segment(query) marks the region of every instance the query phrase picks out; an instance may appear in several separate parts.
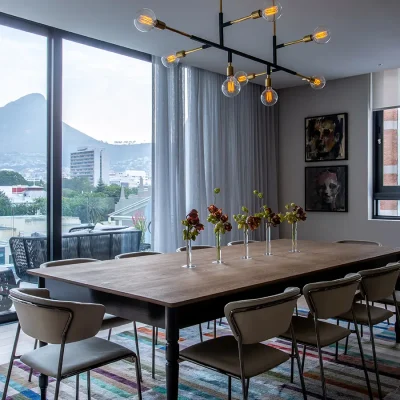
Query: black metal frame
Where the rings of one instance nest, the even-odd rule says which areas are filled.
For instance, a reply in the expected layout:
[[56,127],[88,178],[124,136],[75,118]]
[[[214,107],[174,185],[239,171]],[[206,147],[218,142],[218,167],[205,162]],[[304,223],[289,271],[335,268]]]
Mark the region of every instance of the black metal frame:
[[[400,186],[384,186],[383,180],[384,176],[384,164],[383,160],[384,142],[384,110],[377,110],[373,112],[373,212],[372,219],[400,220],[400,216],[383,216],[379,215],[379,200],[396,200],[400,201]],[[398,109],[398,107],[393,107],[390,109]]]
[[[47,252],[50,261],[62,259],[61,231],[62,205],[62,63],[62,48],[63,40],[67,40],[148,62],[151,62],[151,55],[124,47],[52,27],[0,12],[0,25],[47,37],[48,41],[47,46],[47,146],[47,243]],[[0,324],[18,320],[14,311],[10,313],[0,316]]]

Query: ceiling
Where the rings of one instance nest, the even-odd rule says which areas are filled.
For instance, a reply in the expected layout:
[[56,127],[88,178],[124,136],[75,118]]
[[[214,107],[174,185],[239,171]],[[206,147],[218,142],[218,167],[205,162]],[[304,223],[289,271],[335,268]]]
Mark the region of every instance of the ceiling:
[[[329,80],[372,72],[379,70],[400,67],[400,0],[280,0],[284,12],[277,24],[278,43],[299,39],[313,31],[317,25],[328,26],[332,32],[332,39],[326,46],[313,43],[296,45],[278,50],[278,64],[306,75],[323,75]],[[153,9],[158,19],[177,29],[214,41],[218,41],[218,22],[219,0],[7,0],[0,0],[0,11],[69,31],[160,56],[173,51],[198,47],[197,43],[168,31],[154,30],[146,34],[138,31],[133,27],[133,19],[138,9],[146,7]],[[264,59],[272,61],[272,24],[260,19],[247,21],[225,29],[225,45]],[[216,49],[210,49],[187,56],[184,63],[220,73],[226,73],[227,54]],[[225,21],[249,15],[253,11],[263,7],[263,0],[224,0]],[[273,86],[279,88],[305,84],[298,78],[279,71],[273,78]],[[234,67],[249,72],[260,72],[265,70],[264,66],[234,55]],[[263,79],[259,78],[258,82],[263,84]]]

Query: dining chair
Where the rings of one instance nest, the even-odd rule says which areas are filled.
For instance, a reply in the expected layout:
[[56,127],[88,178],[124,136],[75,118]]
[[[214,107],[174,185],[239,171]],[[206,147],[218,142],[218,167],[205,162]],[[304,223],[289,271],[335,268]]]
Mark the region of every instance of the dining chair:
[[[228,399],[231,399],[231,388],[232,378],[240,379],[242,386],[242,396],[244,400],[248,399],[250,379],[276,367],[292,358],[296,358],[298,366],[303,398],[307,399],[303,375],[301,371],[300,359],[291,321],[295,304],[300,295],[300,290],[296,288],[290,288],[283,293],[258,299],[232,302],[226,305],[224,311],[233,335],[219,337],[188,347],[180,352],[180,359],[194,363],[216,371],[228,376]],[[292,335],[292,353],[290,354],[261,342],[271,339],[280,335],[289,329]]]
[[[232,241],[227,244],[227,246],[240,245],[244,244],[244,240],[238,240],[236,241]],[[259,241],[253,240],[248,240],[248,243],[255,243]]]
[[133,252],[120,254],[116,256],[115,255],[115,259],[121,259],[137,257],[153,255],[159,255],[164,253],[150,251],[146,252]]
[[[50,293],[47,289],[29,288],[11,289],[10,297],[13,302],[18,318],[18,325],[3,393],[2,400],[6,399],[14,361],[18,359],[24,364],[42,374],[56,379],[54,400],[59,398],[60,384],[63,379],[76,375],[76,398],[78,398],[79,382],[79,374],[86,372],[88,397],[91,398],[90,377],[90,370],[121,360],[129,358],[135,363],[138,394],[142,400],[139,362],[136,354],[127,348],[115,343],[95,336],[101,328],[106,307],[100,304],[59,301],[50,299]],[[27,335],[48,345],[41,347],[20,356],[15,355],[21,330]]]
[[[113,328],[119,327],[125,325],[130,324],[132,321],[109,314],[106,313],[104,316],[100,331],[108,330],[108,340],[110,340]],[[84,263],[93,262],[99,261],[99,260],[88,258],[75,258],[73,259],[68,259],[52,261],[47,262],[40,265],[40,268],[49,268],[53,267]],[[139,366],[140,364],[140,355],[138,339],[136,322],[133,322],[133,326],[134,330],[136,351],[138,358]],[[28,379],[31,383],[32,374],[33,372],[31,368]],[[35,350],[38,344],[37,340],[35,340],[34,349]]]
[[333,243],[351,244],[369,245],[373,245],[377,246],[382,247],[382,244],[378,242],[374,241],[358,240],[338,240],[340,241],[336,241]]
[[[326,386],[324,371],[322,349],[335,343],[338,347],[338,342],[352,333],[349,329],[322,320],[333,318],[342,313],[347,313],[352,322],[355,322],[354,303],[353,301],[355,293],[361,280],[361,276],[357,274],[353,274],[344,278],[335,280],[308,284],[304,286],[303,293],[310,311],[310,317],[293,316],[292,324],[297,343],[303,344],[302,364],[301,369],[303,372],[307,346],[316,348],[318,352],[321,382],[323,395],[323,399],[327,399]],[[358,344],[370,399],[373,399],[360,336],[358,330],[357,324],[355,324],[355,332],[357,336]],[[291,331],[289,330],[280,336],[286,339],[290,340],[291,336]],[[292,359],[291,372],[293,378],[293,361]]]
[[[382,267],[358,272],[361,277],[360,289],[362,296],[365,300],[365,304],[354,302],[353,307],[354,317],[348,312],[337,314],[337,319],[341,320],[358,324],[368,326],[370,331],[370,337],[372,348],[372,352],[376,377],[378,389],[379,399],[383,398],[379,375],[378,362],[376,352],[375,342],[373,330],[374,326],[392,317],[394,313],[385,309],[371,305],[370,302],[377,302],[390,296],[392,296],[395,307],[395,313],[398,321],[400,321],[399,307],[395,295],[395,286],[399,276],[400,268],[400,263],[392,263]],[[347,351],[348,339],[346,339],[345,352]]]
[[[199,250],[204,249],[213,248],[216,246],[202,245],[192,245],[192,250]],[[177,248],[176,252],[185,252],[186,250],[186,246],[182,246],[182,247]]]

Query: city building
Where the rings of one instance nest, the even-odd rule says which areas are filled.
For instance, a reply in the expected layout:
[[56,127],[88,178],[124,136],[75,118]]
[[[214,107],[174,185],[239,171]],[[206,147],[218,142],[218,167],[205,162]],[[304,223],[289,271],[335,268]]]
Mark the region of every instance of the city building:
[[44,188],[40,186],[16,185],[12,186],[0,186],[0,191],[4,193],[10,200],[14,204],[29,203],[33,203],[35,199],[40,198],[46,198],[47,194]]
[[87,177],[92,185],[96,186],[101,181],[108,186],[109,182],[109,161],[108,156],[105,150],[100,148],[79,147],[76,152],[72,152],[70,159],[70,174],[71,178],[82,177]]

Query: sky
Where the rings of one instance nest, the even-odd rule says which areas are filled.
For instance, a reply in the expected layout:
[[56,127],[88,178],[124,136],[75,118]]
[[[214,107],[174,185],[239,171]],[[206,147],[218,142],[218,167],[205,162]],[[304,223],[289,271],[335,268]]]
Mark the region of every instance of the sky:
[[[152,128],[152,67],[150,63],[68,41],[63,41],[63,121],[71,126],[96,139],[111,143],[118,141],[142,143],[151,142]],[[46,96],[47,86],[47,38],[6,27],[0,25],[0,103],[0,107],[30,93],[40,93]]]

